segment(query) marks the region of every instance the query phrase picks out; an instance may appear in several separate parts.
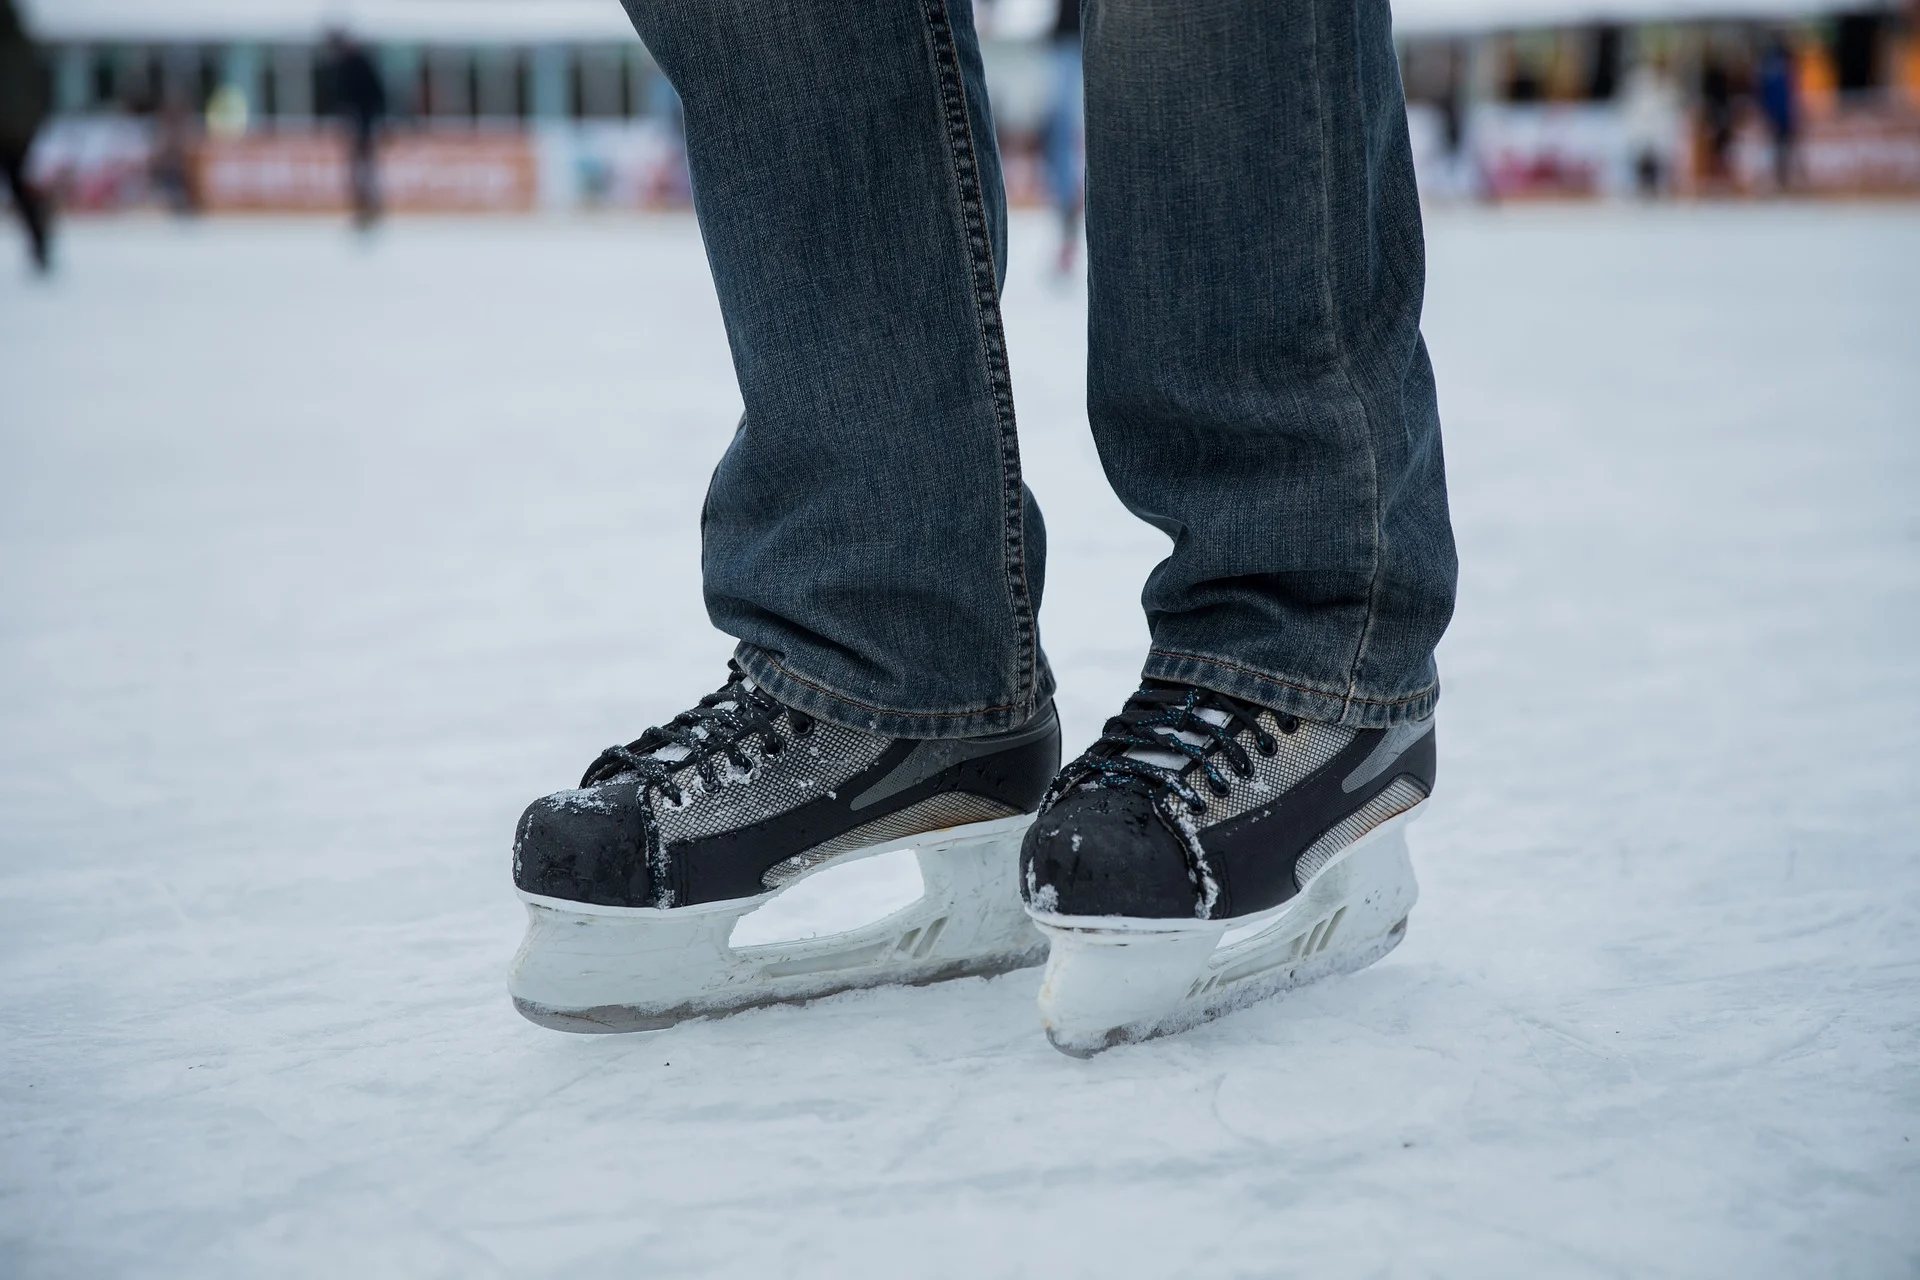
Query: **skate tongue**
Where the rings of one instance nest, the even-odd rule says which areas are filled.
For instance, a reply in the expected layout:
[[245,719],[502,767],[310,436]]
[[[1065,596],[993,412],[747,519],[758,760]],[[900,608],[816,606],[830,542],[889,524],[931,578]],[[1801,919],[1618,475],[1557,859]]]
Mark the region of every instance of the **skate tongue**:
[[[1176,772],[1193,762],[1188,756],[1172,751],[1138,746],[1123,753],[1127,757]],[[1224,725],[1230,717],[1227,712],[1210,708],[1201,708],[1194,712],[1195,717],[1216,725]],[[1210,740],[1208,736],[1193,730],[1177,730],[1172,735],[1191,746],[1203,746]]]

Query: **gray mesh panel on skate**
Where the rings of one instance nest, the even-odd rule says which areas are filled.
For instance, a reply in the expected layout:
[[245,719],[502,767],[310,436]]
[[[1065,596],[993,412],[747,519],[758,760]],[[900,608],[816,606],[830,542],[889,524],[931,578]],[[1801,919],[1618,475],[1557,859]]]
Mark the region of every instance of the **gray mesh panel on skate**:
[[1014,815],[1018,810],[987,798],[960,793],[935,795],[898,811],[862,825],[781,862],[763,875],[763,884],[769,889],[778,889],[814,867],[842,853],[870,845],[968,823],[989,821]]
[[1420,802],[1428,795],[1424,788],[1410,778],[1402,777],[1394,781],[1386,790],[1331,829],[1302,854],[1296,864],[1295,882],[1302,887],[1343,849],[1369,831]]
[[817,720],[809,734],[796,737],[786,716],[779,722],[786,749],[776,755],[765,755],[759,734],[745,741],[745,754],[757,762],[750,775],[736,775],[724,759],[715,762],[722,785],[710,791],[691,766],[675,773],[672,780],[684,790],[683,804],[674,805],[656,794],[650,802],[662,843],[674,846],[750,825],[829,793],[873,764],[887,748],[892,740]]
[[1273,757],[1260,756],[1247,736],[1240,737],[1255,771],[1251,779],[1241,777],[1220,754],[1211,758],[1231,788],[1228,797],[1218,797],[1208,787],[1197,769],[1188,779],[1207,802],[1207,812],[1198,816],[1201,829],[1240,815],[1285,793],[1351,743],[1356,733],[1351,729],[1303,720],[1295,734],[1282,734],[1277,719],[1269,712],[1261,712],[1258,723],[1275,741],[1278,749]]

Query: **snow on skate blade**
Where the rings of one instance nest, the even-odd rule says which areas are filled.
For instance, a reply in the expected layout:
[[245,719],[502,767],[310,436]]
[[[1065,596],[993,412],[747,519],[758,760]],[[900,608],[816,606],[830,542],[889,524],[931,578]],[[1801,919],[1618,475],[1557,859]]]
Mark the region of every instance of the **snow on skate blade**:
[[1292,899],[1269,912],[1237,920],[1197,921],[1034,915],[1051,948],[1039,996],[1039,1011],[1051,1044],[1069,1055],[1086,1058],[1107,1048],[1181,1031],[1282,991],[1370,965],[1398,945],[1418,893],[1403,832],[1418,806],[1364,835],[1336,857]]
[[[691,1018],[722,1015],[771,1004],[800,1002],[850,989],[887,984],[921,984],[965,976],[986,975],[1041,963],[1046,946],[1020,905],[1016,884],[1019,846],[1031,815],[940,830],[855,851],[822,865],[775,894],[674,909],[602,907],[524,893],[529,927],[509,973],[508,988],[520,1013],[545,1027],[576,1032],[618,1032],[660,1029]],[[916,900],[867,924],[823,935],[736,946],[732,940],[743,917],[830,869],[898,850],[914,851],[924,892]],[[758,936],[754,929],[741,929],[742,940]]]

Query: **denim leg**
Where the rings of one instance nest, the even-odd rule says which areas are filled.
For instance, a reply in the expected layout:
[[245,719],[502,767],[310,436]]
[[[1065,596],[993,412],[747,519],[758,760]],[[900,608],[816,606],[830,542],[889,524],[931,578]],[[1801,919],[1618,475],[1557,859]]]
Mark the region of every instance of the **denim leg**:
[[1433,378],[1418,326],[1425,270],[1422,232],[1387,0],[1087,0],[1085,17],[1091,303],[1089,413],[1107,476],[1130,509],[1174,539],[1142,595],[1153,637],[1146,674],[1215,688],[1311,718],[1372,727],[1426,714],[1438,695],[1433,650],[1451,615],[1457,569],[1449,521]]
[[746,411],[713,479],[703,514],[703,588],[713,624],[740,640],[739,660],[775,697],[819,717],[903,736],[958,736],[1017,726],[1053,691],[1035,627],[1045,552],[1039,512],[1022,482],[997,287],[1005,234],[1004,192],[968,0],[871,0],[854,8],[823,0],[626,0],[634,25],[681,96],[696,206]]

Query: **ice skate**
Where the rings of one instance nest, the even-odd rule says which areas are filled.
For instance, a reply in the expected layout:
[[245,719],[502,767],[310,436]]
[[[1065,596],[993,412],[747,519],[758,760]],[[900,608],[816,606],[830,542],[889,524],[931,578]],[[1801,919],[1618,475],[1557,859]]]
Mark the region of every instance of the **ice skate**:
[[[508,978],[515,1005],[529,1019],[555,1029],[591,1032],[642,1030],[773,1003],[797,1002],[852,988],[996,973],[1041,962],[1046,946],[1023,912],[1017,888],[1018,845],[1060,759],[1059,728],[1050,704],[1020,729],[979,739],[892,739],[813,719],[775,701],[735,667],[728,683],[689,711],[626,746],[609,748],[589,767],[579,789],[549,795],[528,807],[517,826],[513,874],[531,921]],[[870,924],[828,936],[762,945],[733,945],[735,923],[809,875],[851,861],[905,848],[915,851],[925,891],[919,901]]]
[[1418,893],[1403,834],[1434,786],[1435,744],[1432,719],[1361,732],[1302,720],[1202,689],[1149,681],[1105,727],[1101,740],[1059,775],[1023,845],[1021,886],[1031,917],[1052,944],[1038,1006],[1054,1047],[1075,1056],[1182,1030],[1286,989],[1370,965],[1399,943]]

